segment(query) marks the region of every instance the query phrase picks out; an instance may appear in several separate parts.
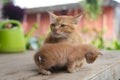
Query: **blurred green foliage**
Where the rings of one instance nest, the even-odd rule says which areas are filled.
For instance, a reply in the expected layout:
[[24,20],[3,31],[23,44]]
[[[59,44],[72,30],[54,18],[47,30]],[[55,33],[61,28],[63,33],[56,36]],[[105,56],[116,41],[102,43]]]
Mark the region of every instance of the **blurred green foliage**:
[[102,12],[102,2],[104,1],[100,0],[86,0],[82,3],[80,4],[83,6],[86,16],[89,17],[89,18],[94,20],[95,19],[99,17],[99,16]]
[[85,38],[85,34],[89,34],[90,35],[86,37],[89,38],[87,40],[90,40],[89,43],[94,45],[100,49],[111,50],[120,50],[120,41],[115,39],[109,40],[109,41],[105,38],[104,37],[105,33],[107,32],[107,28],[105,27],[104,26],[101,30],[95,27],[93,27],[93,28],[87,25],[87,26],[81,29],[81,34],[83,34],[84,36],[83,40],[83,42],[84,40],[86,44],[86,39],[85,41],[84,38]]
[[12,2],[12,4],[14,0],[2,0],[3,2],[3,4],[5,4],[9,2]]
[[[115,39],[114,39],[110,41],[108,41],[108,40],[104,38],[105,32],[106,34],[107,29],[104,25],[103,27],[100,31],[97,27],[92,26],[94,27],[89,26],[89,24],[87,24],[86,27],[85,27],[81,29],[81,33],[82,33],[84,37],[83,40],[84,41],[86,41],[84,38],[87,38],[85,37],[87,34],[87,37],[89,41],[89,43],[93,44],[99,48],[99,49],[114,50],[120,50],[120,41]],[[84,9],[84,13],[86,17],[90,20],[91,20],[95,21],[100,15],[102,12],[102,6],[103,0],[86,0],[83,2],[79,4],[82,5]]]
[[44,42],[45,38],[45,36],[41,36],[37,37],[31,37],[28,42],[26,47],[28,48],[26,49],[37,50],[41,47]]
[[120,41],[119,41],[115,39],[110,42],[111,44],[104,49],[111,50],[120,50]]

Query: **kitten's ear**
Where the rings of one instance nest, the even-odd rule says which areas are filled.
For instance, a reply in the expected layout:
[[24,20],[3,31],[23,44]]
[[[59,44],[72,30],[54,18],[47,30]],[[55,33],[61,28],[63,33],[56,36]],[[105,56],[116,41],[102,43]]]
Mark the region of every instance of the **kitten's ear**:
[[102,55],[104,54],[100,51],[99,50],[98,55]]
[[59,16],[57,16],[52,12],[48,12],[50,16],[50,21],[53,21],[51,22],[55,21],[55,19]]
[[73,23],[77,24],[79,22],[83,15],[79,14],[74,16],[73,17]]

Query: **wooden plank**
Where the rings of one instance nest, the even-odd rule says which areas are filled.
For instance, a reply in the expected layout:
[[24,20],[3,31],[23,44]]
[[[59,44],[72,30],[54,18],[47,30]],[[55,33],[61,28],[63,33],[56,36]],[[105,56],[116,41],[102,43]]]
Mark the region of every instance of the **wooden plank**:
[[33,60],[33,56],[35,52],[36,51],[26,51],[25,53],[13,54],[0,54],[0,80],[87,80],[95,76],[99,73],[103,71],[112,65],[114,64],[112,63],[120,63],[120,51],[104,51],[104,55],[99,57],[93,64],[86,64],[86,63],[82,66],[80,71],[79,72],[71,73],[67,73],[66,71],[62,71],[51,74],[53,75],[45,76],[37,73],[39,72],[38,68],[35,64]]

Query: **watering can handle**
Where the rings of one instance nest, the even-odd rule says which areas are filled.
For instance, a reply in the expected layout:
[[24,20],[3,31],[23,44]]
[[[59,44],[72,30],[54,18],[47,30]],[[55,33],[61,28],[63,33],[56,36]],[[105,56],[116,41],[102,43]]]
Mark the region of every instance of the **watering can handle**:
[[4,26],[6,23],[11,23],[16,24],[18,28],[21,28],[21,23],[19,21],[15,20],[8,20],[1,22],[0,27]]

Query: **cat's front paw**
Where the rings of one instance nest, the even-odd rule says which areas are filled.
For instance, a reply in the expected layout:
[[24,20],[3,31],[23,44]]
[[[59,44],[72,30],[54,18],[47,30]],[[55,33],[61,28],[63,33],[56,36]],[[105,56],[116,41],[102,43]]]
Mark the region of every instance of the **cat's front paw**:
[[46,71],[44,72],[40,72],[41,74],[46,75],[50,75],[52,73],[50,71]]
[[46,75],[50,75],[51,73],[52,72],[48,71],[44,74]]
[[76,70],[75,68],[76,72],[80,71],[80,68],[76,68]]
[[68,69],[69,74],[70,73],[72,73],[76,72],[76,69]]

